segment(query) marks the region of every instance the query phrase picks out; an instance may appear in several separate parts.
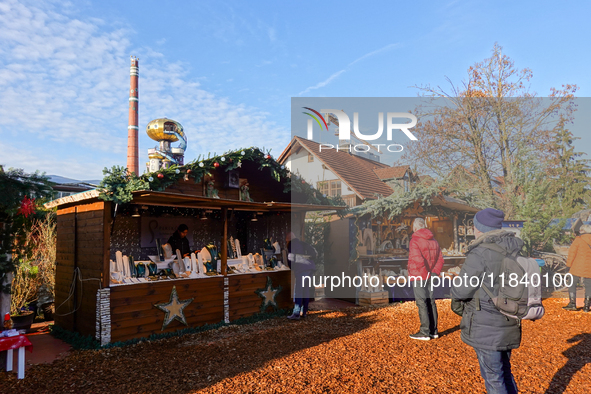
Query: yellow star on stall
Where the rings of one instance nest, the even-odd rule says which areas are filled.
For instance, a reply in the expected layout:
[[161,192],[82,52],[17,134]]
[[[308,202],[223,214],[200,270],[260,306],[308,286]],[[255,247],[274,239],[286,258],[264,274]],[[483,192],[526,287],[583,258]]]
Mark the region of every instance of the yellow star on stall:
[[261,312],[264,312],[268,306],[272,306],[275,309],[279,309],[276,300],[276,296],[282,289],[281,285],[274,289],[272,286],[272,280],[268,275],[265,289],[257,289],[255,292],[262,298],[262,302],[260,308]]
[[169,302],[165,303],[155,304],[154,306],[159,309],[165,312],[165,317],[163,322],[162,329],[163,330],[175,319],[184,324],[188,326],[185,317],[183,313],[183,309],[191,303],[195,299],[193,298],[185,300],[179,300],[175,285],[173,286]]

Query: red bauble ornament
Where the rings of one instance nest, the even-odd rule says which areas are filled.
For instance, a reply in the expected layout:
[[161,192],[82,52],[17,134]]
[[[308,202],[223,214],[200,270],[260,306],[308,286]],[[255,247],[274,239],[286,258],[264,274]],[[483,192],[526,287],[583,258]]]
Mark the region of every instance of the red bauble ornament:
[[303,180],[301,181],[303,185],[304,184],[307,183]]
[[164,178],[164,174],[160,173],[158,173],[157,177],[160,179]]
[[191,169],[187,169],[187,172],[185,173],[189,174],[193,171]]
[[214,164],[213,164],[215,168],[219,168],[220,164],[218,162],[214,162]]
[[266,159],[270,160],[271,159],[271,155],[267,154],[269,155],[264,156],[266,157]]

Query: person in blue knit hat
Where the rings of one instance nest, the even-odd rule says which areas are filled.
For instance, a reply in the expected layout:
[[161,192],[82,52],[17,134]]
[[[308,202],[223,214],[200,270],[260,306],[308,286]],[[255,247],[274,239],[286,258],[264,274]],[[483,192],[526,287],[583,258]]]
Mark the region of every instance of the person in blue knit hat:
[[501,229],[505,214],[504,212],[496,209],[491,208],[487,208],[480,211],[475,215],[474,220],[474,227],[482,233],[485,233]]
[[[471,286],[472,281],[468,280],[452,288],[452,298],[465,302],[460,326],[462,341],[474,348],[479,362],[481,374],[488,394],[511,394],[519,392],[511,371],[510,352],[520,346],[522,333],[519,320],[508,318],[496,309],[490,298],[480,286]],[[459,277],[469,277],[486,278],[485,284],[495,296],[499,294],[500,282],[499,273],[505,254],[519,253],[524,244],[514,233],[502,230],[502,223],[504,219],[504,212],[493,208],[488,208],[478,212],[474,218],[474,233],[476,238],[468,247],[468,252]],[[488,248],[485,244],[497,244],[505,253]],[[494,281],[491,289],[491,273]]]

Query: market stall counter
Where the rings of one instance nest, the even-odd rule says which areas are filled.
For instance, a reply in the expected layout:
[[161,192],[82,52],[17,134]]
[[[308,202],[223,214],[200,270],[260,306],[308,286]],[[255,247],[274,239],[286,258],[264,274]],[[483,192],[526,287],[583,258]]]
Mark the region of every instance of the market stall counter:
[[[245,194],[229,187],[223,180],[204,177],[197,181],[187,176],[198,172],[201,166],[179,167],[184,172],[163,191],[151,190],[133,190],[129,201],[122,203],[110,201],[98,189],[62,198],[46,204],[47,208],[57,208],[57,233],[56,302],[55,325],[67,330],[93,336],[102,344],[145,337],[213,323],[229,322],[265,311],[292,308],[292,279],[283,242],[296,220],[302,230],[305,212],[339,208],[325,205],[293,202],[294,196],[285,185],[289,180],[276,163],[268,175],[260,169],[260,163],[267,165],[271,162],[259,152],[255,162],[246,161],[248,153],[242,152],[232,160],[241,160],[240,176],[248,179],[251,193]],[[165,255],[163,244],[181,224],[190,229],[186,232],[192,253]],[[167,176],[174,177],[180,173],[173,169]],[[224,162],[219,157],[214,162]]]

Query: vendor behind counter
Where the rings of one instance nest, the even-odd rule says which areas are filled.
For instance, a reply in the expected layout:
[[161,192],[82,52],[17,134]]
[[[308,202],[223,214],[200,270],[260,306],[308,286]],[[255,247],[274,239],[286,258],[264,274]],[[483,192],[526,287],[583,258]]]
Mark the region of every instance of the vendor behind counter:
[[180,250],[182,257],[188,257],[192,252],[190,248],[189,242],[187,238],[188,230],[188,226],[185,224],[180,224],[174,234],[169,238],[167,243],[171,246],[173,254],[176,253],[176,249]]

